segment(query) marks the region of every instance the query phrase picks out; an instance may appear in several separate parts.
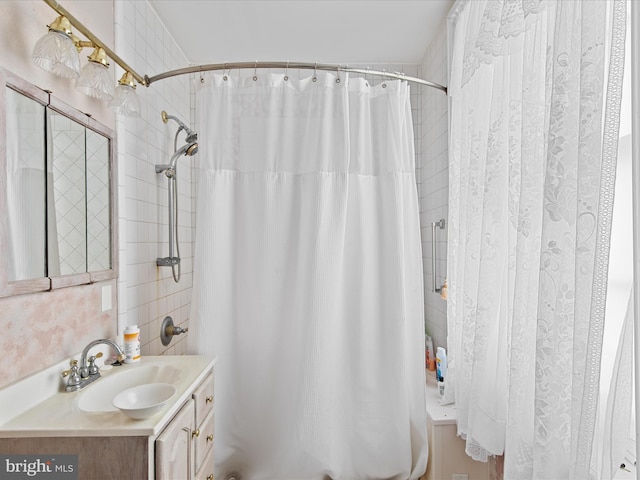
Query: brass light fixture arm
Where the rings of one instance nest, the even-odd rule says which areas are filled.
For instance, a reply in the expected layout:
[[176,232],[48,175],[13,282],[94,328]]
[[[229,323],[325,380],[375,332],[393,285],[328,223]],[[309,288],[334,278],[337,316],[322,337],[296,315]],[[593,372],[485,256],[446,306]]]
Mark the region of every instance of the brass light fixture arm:
[[92,48],[96,46],[93,42],[80,40],[74,35],[72,38],[76,47],[77,51],[80,52],[84,48]]
[[134,70],[122,59],[99,39],[75,17],[55,0],[42,0],[60,15],[65,16],[76,30],[86,37],[91,43],[91,45],[87,45],[88,42],[79,42],[81,47],[88,46],[101,47],[110,58],[115,62],[124,70],[131,73],[135,79],[139,84],[147,86],[147,84],[144,77],[139,74]]

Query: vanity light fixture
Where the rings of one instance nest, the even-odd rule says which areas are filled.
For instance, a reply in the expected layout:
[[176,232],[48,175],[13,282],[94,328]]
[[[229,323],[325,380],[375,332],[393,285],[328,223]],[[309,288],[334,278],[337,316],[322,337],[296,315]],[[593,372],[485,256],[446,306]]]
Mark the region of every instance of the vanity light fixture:
[[59,15],[48,27],[48,33],[39,39],[35,44],[32,55],[33,60],[36,65],[58,76],[65,78],[78,78],[80,75],[80,60],[72,34],[71,28],[71,24],[65,16]]
[[135,91],[136,87],[136,82],[131,73],[127,71],[120,79],[115,90],[115,96],[109,105],[116,113],[130,117],[140,117],[141,110],[141,106],[139,98]]
[[[146,80],[125,63],[120,57],[103,43],[88,29],[55,0],[43,0],[60,15],[48,26],[49,32],[35,43],[32,56],[34,63],[38,66],[61,77],[68,78],[76,78],[76,89],[86,95],[110,102],[109,104],[119,115],[140,117],[140,101],[135,90],[137,83],[147,85]],[[119,65],[125,72],[114,90],[113,79],[109,71],[109,58]],[[79,54],[86,47],[94,48],[93,52],[88,58],[87,64],[81,69]],[[89,40],[82,41],[72,33],[72,26]]]
[[86,95],[106,101],[111,101],[114,96],[114,88],[111,76],[108,69],[108,58],[104,50],[100,47],[96,47],[93,52],[88,58],[88,62],[82,69],[79,77],[76,81],[76,89]]

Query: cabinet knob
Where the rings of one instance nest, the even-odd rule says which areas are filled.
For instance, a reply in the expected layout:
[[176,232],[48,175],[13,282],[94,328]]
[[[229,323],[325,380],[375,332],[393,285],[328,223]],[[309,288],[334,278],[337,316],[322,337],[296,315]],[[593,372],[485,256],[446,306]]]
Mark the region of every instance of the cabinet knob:
[[207,396],[206,399],[206,403],[212,403],[213,401],[213,396]]
[[199,437],[200,432],[199,429],[197,429],[192,432],[192,437]]
[[207,480],[214,480],[214,476],[215,475],[211,474],[207,476]]
[[213,440],[213,434],[209,434],[206,438],[207,442],[212,442]]

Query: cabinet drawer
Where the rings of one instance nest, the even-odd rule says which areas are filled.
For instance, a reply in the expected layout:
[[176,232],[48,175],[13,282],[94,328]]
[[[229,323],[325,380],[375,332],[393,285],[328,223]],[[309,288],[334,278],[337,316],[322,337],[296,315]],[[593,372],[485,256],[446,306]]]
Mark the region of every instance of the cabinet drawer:
[[199,428],[199,434],[196,438],[195,451],[195,458],[196,472],[200,469],[203,464],[205,458],[212,449],[214,442],[214,413],[210,412]]
[[196,428],[200,428],[201,424],[209,412],[213,411],[214,387],[214,377],[212,372],[203,381],[193,393],[193,398],[195,402],[195,414]]
[[213,448],[210,448],[206,455],[206,456],[196,475],[196,480],[214,480],[214,452]]

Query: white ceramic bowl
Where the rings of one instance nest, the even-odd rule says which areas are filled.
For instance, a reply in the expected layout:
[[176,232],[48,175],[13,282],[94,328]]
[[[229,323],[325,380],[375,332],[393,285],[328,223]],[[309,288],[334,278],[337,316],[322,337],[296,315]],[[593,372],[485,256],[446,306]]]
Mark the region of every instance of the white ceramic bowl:
[[143,365],[130,364],[120,367],[115,367],[80,393],[77,399],[77,406],[82,412],[91,413],[118,412],[117,408],[113,405],[112,400],[118,393],[136,386],[155,383],[166,383],[176,385],[181,377],[181,370],[171,365],[163,365],[151,364]]
[[150,383],[133,387],[122,391],[115,396],[112,401],[113,405],[129,417],[139,420],[148,418],[161,410],[164,405],[176,392],[176,386],[165,383]]

